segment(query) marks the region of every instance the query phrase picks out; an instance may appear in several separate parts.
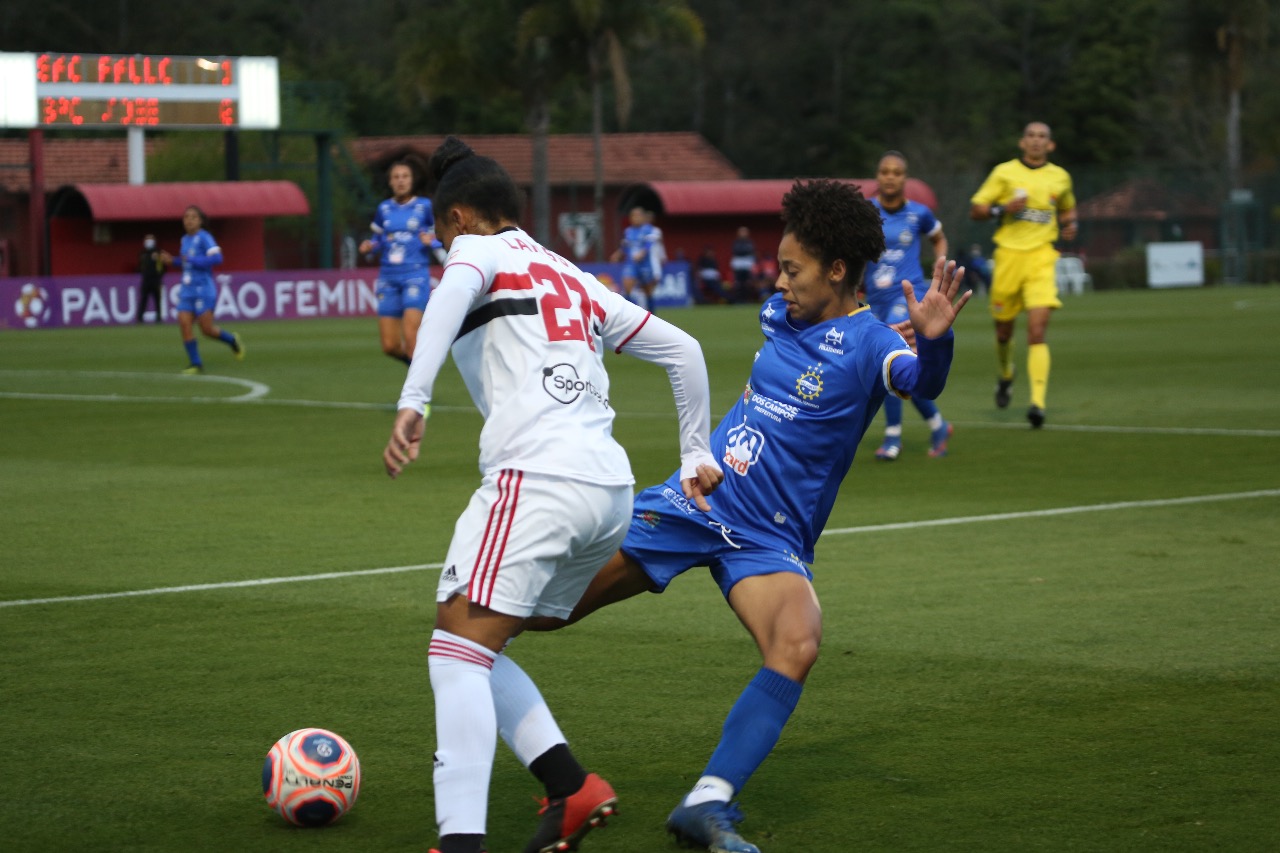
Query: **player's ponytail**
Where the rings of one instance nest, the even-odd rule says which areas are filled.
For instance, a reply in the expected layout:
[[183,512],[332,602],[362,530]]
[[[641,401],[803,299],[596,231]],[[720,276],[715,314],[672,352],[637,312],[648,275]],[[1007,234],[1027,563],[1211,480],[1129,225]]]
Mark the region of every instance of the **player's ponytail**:
[[454,136],[448,136],[432,155],[428,164],[428,192],[431,196],[437,217],[443,217],[451,206],[462,204],[472,207],[486,219],[495,222],[516,222],[520,216],[522,196],[509,174],[493,159],[476,154],[466,143]]

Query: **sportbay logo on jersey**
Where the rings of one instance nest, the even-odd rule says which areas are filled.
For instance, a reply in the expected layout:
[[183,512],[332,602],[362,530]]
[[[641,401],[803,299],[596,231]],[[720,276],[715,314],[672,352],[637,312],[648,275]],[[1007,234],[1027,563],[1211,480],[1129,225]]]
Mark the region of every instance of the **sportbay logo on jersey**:
[[575,367],[567,363],[562,363],[549,367],[543,367],[543,388],[554,400],[567,405],[573,403],[584,393],[591,395],[605,408],[609,408],[610,402],[592,382],[580,378]]
[[740,475],[746,475],[751,465],[758,461],[765,444],[765,436],[758,430],[747,425],[745,421],[743,423],[730,429],[727,434],[726,449],[722,460],[731,470]]

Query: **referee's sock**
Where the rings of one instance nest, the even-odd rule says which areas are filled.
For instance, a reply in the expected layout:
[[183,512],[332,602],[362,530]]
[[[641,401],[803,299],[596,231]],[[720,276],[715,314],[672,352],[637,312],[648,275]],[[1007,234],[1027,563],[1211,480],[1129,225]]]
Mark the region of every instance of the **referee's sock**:
[[1030,345],[1027,357],[1028,376],[1030,383],[1030,390],[1031,404],[1043,410],[1046,406],[1047,388],[1050,372],[1051,361],[1049,347],[1044,343]]
[[798,703],[804,685],[763,666],[740,695],[725,720],[721,739],[702,775],[727,782],[735,793],[739,791],[775,746],[786,723]]
[[1000,378],[1006,381],[1014,379],[1014,370],[1012,358],[1012,341],[996,341],[996,351],[999,370]]

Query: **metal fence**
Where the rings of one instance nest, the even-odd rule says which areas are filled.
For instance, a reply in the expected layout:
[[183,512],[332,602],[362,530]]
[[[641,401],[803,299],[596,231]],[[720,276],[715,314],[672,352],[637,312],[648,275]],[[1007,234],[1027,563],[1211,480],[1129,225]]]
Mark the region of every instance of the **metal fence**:
[[[1280,282],[1280,171],[1246,178],[1244,187],[1229,190],[1221,174],[1155,167],[1126,171],[1070,169],[1071,173],[1080,215],[1080,228],[1076,241],[1059,244],[1063,253],[1080,256],[1097,290],[1146,286],[1146,246],[1154,242],[1199,241],[1204,247],[1206,283]],[[976,244],[990,257],[994,227],[991,222],[974,222],[968,218],[969,199],[986,177],[986,172],[921,177],[933,187],[939,200],[939,212],[954,255]]]

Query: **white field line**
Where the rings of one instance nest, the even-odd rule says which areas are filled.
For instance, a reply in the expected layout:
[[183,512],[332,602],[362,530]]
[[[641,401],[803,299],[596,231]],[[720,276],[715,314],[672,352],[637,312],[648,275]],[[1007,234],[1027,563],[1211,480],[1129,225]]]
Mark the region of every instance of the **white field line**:
[[[181,397],[169,396],[106,394],[85,394],[0,391],[0,399],[46,400],[72,402],[130,403],[232,403],[294,407],[394,411],[396,402],[356,402],[269,398],[270,386],[254,381],[225,376],[89,371],[17,370],[0,370],[0,376],[77,376],[89,378],[120,378],[178,382],[227,383],[247,388],[246,393],[228,397],[194,396]],[[1250,429],[1175,427],[1153,427],[1055,424],[1049,423],[1040,429],[1047,431],[1129,434],[1280,438],[1280,429]],[[966,429],[1027,429],[1026,423],[973,422],[955,421],[956,425]],[[669,419],[673,413],[665,411],[619,412],[619,417]],[[470,406],[433,405],[433,412],[467,413],[476,411]]]
[[[1004,513],[831,529],[824,532],[822,537],[1033,518],[1040,518],[1091,512],[1101,512],[1189,505],[1217,502],[1280,497],[1280,489],[1266,489],[1245,492],[1099,504]],[[59,604],[176,593],[197,592],[348,578],[352,577],[410,572],[442,568],[442,563],[423,564],[238,581],[178,586],[116,592],[19,600],[0,601],[0,608],[46,604]]]

